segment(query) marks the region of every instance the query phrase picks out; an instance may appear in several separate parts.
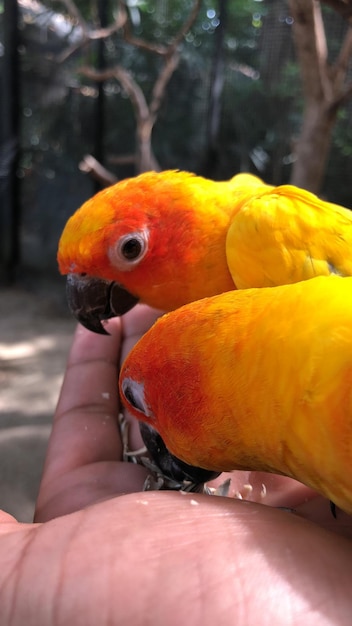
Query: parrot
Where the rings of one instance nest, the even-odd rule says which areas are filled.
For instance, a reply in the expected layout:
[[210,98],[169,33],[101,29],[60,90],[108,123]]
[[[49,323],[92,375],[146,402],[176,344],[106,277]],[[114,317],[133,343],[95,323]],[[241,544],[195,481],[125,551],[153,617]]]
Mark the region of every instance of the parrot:
[[100,192],[86,202],[69,219],[60,238],[58,250],[58,263],[61,274],[67,275],[67,292],[70,309],[78,320],[90,330],[105,333],[101,320],[127,312],[139,301],[163,310],[172,310],[190,301],[235,288],[227,265],[225,245],[226,234],[234,209],[242,198],[247,197],[256,189],[266,186],[261,179],[251,174],[237,174],[229,181],[215,182],[181,170],[180,171],[148,172],[122,181]]
[[133,416],[142,422],[151,448],[154,441],[160,440],[164,446],[160,467],[165,467],[169,451],[175,468],[178,460],[188,464],[188,477],[191,473],[190,466],[216,472],[239,470],[265,471],[294,478],[325,496],[336,506],[352,515],[352,484],[351,480],[352,444],[352,277],[320,276],[310,280],[279,286],[230,291],[189,303],[160,317],[134,347],[122,364],[119,380],[119,389],[122,402]]
[[273,187],[252,174],[241,173],[226,181],[214,181],[178,169],[159,172],[148,172],[119,182],[103,190],[83,204],[69,219],[64,228],[58,245],[58,262],[60,273],[67,276],[67,293],[70,309],[78,320],[90,330],[106,333],[102,321],[127,312],[139,301],[163,311],[170,311],[195,300],[233,290],[257,287],[269,287],[306,280],[319,275],[352,276],[352,213],[346,208],[326,202],[309,192],[290,185]]

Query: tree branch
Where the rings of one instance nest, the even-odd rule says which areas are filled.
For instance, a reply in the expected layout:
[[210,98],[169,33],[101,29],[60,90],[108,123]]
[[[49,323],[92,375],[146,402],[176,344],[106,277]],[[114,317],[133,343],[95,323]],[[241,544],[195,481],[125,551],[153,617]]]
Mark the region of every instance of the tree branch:
[[[189,15],[176,34],[166,46],[147,42],[132,35],[131,22],[124,0],[117,0],[117,11],[118,17],[111,27],[94,30],[89,29],[83,17],[78,10],[73,0],[61,0],[83,30],[83,40],[79,47],[94,39],[100,39],[110,35],[117,30],[121,29],[124,40],[135,46],[161,55],[164,60],[153,87],[149,106],[143,92],[131,73],[120,65],[100,71],[96,70],[91,67],[84,67],[79,70],[80,74],[96,82],[102,82],[112,78],[118,80],[128,96],[134,109],[136,120],[136,154],[134,158],[137,171],[145,171],[149,169],[159,170],[159,166],[153,153],[151,142],[152,131],[165,93],[166,87],[179,62],[178,46],[195,21],[203,0],[195,0]],[[101,181],[109,184],[116,178],[108,172],[94,159],[90,155],[83,160],[81,167],[84,171],[88,171]],[[68,52],[65,57],[70,56]]]
[[73,0],[60,0],[61,3],[66,7],[67,11],[72,18],[76,21],[81,28],[85,37],[88,37],[89,28],[78,8]]
[[152,96],[149,108],[150,112],[155,120],[156,115],[160,108],[165,92],[166,86],[177,67],[179,63],[180,58],[178,53],[174,51],[174,54],[168,58],[154,85],[152,92]]
[[111,25],[104,28],[90,29],[88,25],[73,0],[61,0],[59,1],[65,5],[68,12],[82,30],[83,37],[81,41],[69,47],[57,56],[57,61],[61,63],[71,56],[75,52],[86,45],[91,41],[107,38],[119,30],[124,26],[127,16],[123,11],[118,11],[115,21]]
[[316,0],[312,0],[314,24],[315,39],[320,80],[324,95],[325,100],[329,101],[333,101],[333,86],[331,82],[328,70],[328,50],[323,19],[322,15],[321,4]]
[[171,55],[176,48],[190,29],[195,21],[199,12],[203,0],[196,0],[189,15],[188,19],[184,22],[179,31],[172,39],[167,46],[148,42],[144,40],[133,36],[131,27],[131,23],[127,13],[126,4],[121,0],[119,3],[119,10],[125,14],[126,20],[123,29],[125,41],[135,46],[158,54],[162,56]]
[[114,78],[118,80],[128,95],[135,109],[138,119],[146,119],[149,115],[149,109],[144,95],[140,87],[134,80],[130,73],[121,66],[118,65],[102,71],[95,70],[90,67],[83,67],[80,69],[80,73],[94,81],[101,82]]
[[184,37],[189,31],[194,23],[197,17],[202,4],[202,0],[195,0],[195,2],[188,18],[182,26],[179,31],[173,39],[169,47],[170,48],[175,49]]
[[104,185],[111,185],[117,182],[118,179],[109,171],[105,168],[91,155],[85,155],[82,160],[79,164],[79,168],[82,172],[91,174],[94,178]]
[[316,40],[316,8],[313,4],[314,0],[289,0],[289,5],[291,13],[294,19],[293,32],[297,57],[299,62],[302,79],[304,92],[309,100],[318,100],[324,98],[324,88],[322,82],[322,63],[319,59],[318,48]]

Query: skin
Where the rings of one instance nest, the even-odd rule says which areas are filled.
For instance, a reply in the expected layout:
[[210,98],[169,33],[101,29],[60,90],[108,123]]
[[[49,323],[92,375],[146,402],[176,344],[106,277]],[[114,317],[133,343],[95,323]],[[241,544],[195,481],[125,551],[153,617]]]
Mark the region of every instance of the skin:
[[[271,624],[290,625],[304,621],[305,625],[349,625],[352,607],[350,580],[352,550],[352,519],[338,510],[337,520],[330,515],[328,502],[290,479],[237,472],[233,479],[233,491],[251,481],[253,499],[260,500],[261,484],[265,481],[267,488],[266,504],[277,506],[295,506],[296,514],[261,504],[228,498],[163,492],[140,493],[147,471],[139,466],[122,462],[122,445],[114,422],[118,409],[116,390],[118,363],[155,317],[155,312],[140,306],[123,318],[109,322],[110,337],[95,335],[79,327],[76,333],[54,422],[39,496],[34,524],[20,524],[3,511],[0,518],[0,621],[3,626],[95,626],[160,624],[177,625],[184,622],[196,626],[218,623],[232,625]],[[140,446],[136,425],[131,427],[130,447]]]

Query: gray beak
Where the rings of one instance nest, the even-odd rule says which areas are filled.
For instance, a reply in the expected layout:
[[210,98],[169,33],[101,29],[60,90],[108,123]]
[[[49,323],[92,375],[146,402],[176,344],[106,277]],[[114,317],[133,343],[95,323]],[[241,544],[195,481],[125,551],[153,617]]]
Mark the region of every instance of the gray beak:
[[189,465],[170,453],[161,437],[157,431],[149,425],[144,422],[140,422],[140,430],[144,443],[150,454],[153,460],[165,476],[177,482],[189,481],[197,485],[207,482],[216,478],[220,473]]
[[109,334],[105,329],[102,322],[113,317],[120,316],[132,309],[137,304],[138,299],[115,282],[92,277],[85,274],[68,274],[67,278],[66,289],[68,304],[71,311],[77,320],[87,329],[96,333],[108,335]]

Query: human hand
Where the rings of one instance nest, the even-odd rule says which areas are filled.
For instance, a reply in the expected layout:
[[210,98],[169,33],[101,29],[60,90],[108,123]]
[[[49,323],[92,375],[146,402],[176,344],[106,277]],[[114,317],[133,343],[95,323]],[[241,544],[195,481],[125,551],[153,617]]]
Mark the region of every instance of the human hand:
[[[20,524],[4,512],[0,518],[0,587],[1,591],[0,622],[3,626],[99,625],[116,624],[187,624],[273,624],[349,624],[352,607],[350,595],[351,518],[338,510],[336,520],[331,516],[327,502],[301,485],[283,477],[237,472],[232,475],[231,495],[240,491],[249,498],[275,506],[295,506],[295,514],[253,502],[248,503],[232,498],[164,492],[140,492],[148,471],[142,466],[122,462],[122,444],[116,422],[118,411],[117,385],[118,363],[139,335],[147,329],[157,314],[145,307],[139,307],[123,318],[109,322],[110,337],[95,335],[79,327],[76,334],[55,419],[37,504],[36,523],[32,525]],[[141,444],[137,424],[131,422],[129,447],[138,448]]]

